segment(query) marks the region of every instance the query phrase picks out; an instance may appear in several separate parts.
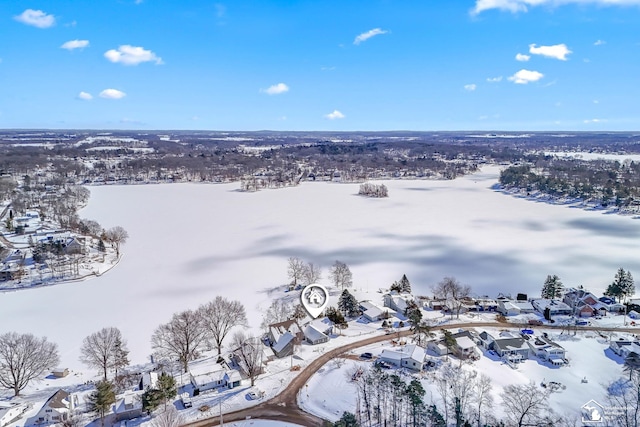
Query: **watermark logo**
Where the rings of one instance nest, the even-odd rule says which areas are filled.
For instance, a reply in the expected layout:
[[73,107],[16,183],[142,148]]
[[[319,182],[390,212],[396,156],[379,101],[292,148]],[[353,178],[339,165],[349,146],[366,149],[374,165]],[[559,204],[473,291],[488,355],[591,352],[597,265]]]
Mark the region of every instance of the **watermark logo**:
[[582,423],[586,426],[599,426],[604,424],[605,408],[600,404],[596,401],[592,399],[586,403],[581,407],[582,417]]
[[301,291],[301,303],[311,317],[315,319],[321,314],[328,304],[329,293],[324,286],[317,284],[309,284]]

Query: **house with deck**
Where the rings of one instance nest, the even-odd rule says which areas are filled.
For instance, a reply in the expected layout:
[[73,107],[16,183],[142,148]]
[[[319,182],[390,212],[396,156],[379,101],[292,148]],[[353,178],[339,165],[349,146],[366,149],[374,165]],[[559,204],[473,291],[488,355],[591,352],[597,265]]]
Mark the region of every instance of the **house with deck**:
[[31,407],[29,404],[22,402],[0,401],[0,427],[4,427],[20,419]]
[[188,364],[188,370],[190,378],[190,382],[193,387],[195,396],[205,391],[224,388],[231,389],[240,385],[242,379],[239,371],[230,368],[226,361],[220,359],[216,356],[194,361]]
[[60,423],[69,419],[70,413],[74,410],[77,398],[64,390],[60,389],[50,397],[41,408],[35,417],[36,422],[40,424]]
[[378,359],[388,363],[396,367],[402,367],[417,371],[422,371],[425,361],[426,353],[424,348],[414,344],[397,347],[399,348],[391,348],[383,349],[378,358]]

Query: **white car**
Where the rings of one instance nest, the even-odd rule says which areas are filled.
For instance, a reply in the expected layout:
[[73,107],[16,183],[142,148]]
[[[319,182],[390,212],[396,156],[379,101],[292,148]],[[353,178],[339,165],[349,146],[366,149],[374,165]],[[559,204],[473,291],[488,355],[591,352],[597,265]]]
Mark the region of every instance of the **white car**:
[[263,394],[261,391],[252,391],[247,394],[247,395],[250,400],[257,400],[261,398]]

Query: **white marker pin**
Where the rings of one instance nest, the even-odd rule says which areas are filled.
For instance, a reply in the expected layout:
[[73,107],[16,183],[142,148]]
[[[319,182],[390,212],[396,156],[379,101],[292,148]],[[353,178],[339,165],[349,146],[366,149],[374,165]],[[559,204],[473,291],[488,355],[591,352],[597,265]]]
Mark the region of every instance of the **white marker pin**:
[[328,298],[329,294],[324,286],[317,284],[311,284],[302,289],[301,296],[301,303],[302,305],[310,316],[315,319],[321,314],[328,304]]

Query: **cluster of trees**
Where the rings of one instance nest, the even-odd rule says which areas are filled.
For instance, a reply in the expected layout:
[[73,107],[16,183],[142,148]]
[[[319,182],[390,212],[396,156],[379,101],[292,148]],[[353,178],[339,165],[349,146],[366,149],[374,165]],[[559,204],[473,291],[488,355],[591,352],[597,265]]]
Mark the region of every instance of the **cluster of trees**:
[[605,291],[605,295],[615,297],[622,301],[626,301],[630,297],[634,295],[635,291],[635,285],[634,280],[630,271],[625,271],[623,268],[619,268],[615,275],[613,282],[609,285]]
[[388,191],[387,187],[383,184],[364,183],[360,185],[358,194],[363,195],[369,197],[374,197],[379,198],[388,197]]
[[599,160],[591,161],[584,161],[576,159],[558,159],[549,157],[538,159],[535,164],[535,168],[528,164],[516,166],[511,166],[503,170],[500,175],[500,184],[508,188],[518,188],[527,192],[536,191],[555,197],[570,197],[595,202],[603,206],[615,205],[620,208],[638,207],[640,203],[640,164],[629,160],[623,162]]
[[297,257],[290,257],[288,260],[288,265],[287,272],[288,276],[292,281],[292,285],[296,286],[299,284],[306,286],[313,283],[317,283],[322,277],[322,268],[312,262],[306,262]]
[[471,287],[468,285],[463,285],[455,277],[446,277],[437,283],[433,289],[434,297],[441,299],[446,300],[447,304],[451,305],[451,317],[455,311],[457,319],[464,304],[464,299],[470,297],[471,293]]
[[541,293],[541,297],[547,299],[558,299],[562,297],[564,291],[564,287],[560,279],[557,275],[548,275],[543,285]]

